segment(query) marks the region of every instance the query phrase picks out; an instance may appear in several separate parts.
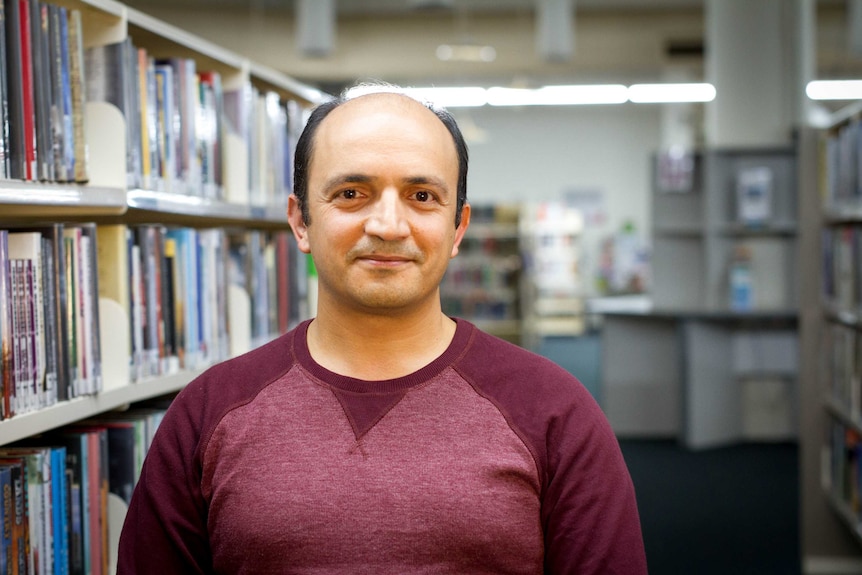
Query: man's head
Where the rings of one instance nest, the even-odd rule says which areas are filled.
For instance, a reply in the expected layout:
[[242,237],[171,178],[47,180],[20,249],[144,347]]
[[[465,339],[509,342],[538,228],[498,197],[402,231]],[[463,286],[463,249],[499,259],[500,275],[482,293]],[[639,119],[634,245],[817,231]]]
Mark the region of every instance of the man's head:
[[448,125],[440,120],[438,113],[407,95],[392,93],[374,93],[350,99],[328,110],[305,135],[304,150],[314,149],[305,155],[304,166],[296,168],[301,177],[296,192],[288,199],[288,219],[300,250],[313,256],[318,275],[318,309],[338,307],[342,313],[357,312],[388,315],[439,308],[439,284],[451,258],[455,256],[469,223],[470,207],[463,199],[461,160],[467,156],[459,154]]
[[[309,171],[314,151],[315,137],[320,125],[330,113],[352,99],[346,90],[341,96],[319,105],[313,110],[297,143],[294,162],[293,192],[297,199],[302,212],[304,223],[309,224],[309,214],[307,200]],[[446,110],[429,102],[420,102],[436,115],[450,133],[458,156],[458,176],[457,203],[454,225],[458,227],[467,198],[468,149],[464,138],[453,116]],[[403,93],[396,87],[391,87],[391,93]],[[381,89],[385,94],[389,89]]]

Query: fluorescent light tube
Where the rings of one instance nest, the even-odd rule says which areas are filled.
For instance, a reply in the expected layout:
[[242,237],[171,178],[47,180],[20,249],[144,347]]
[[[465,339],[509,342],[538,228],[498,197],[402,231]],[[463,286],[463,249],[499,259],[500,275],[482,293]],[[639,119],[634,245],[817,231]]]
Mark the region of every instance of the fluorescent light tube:
[[497,55],[496,50],[493,46],[465,44],[456,45],[442,44],[436,50],[436,55],[439,60],[444,61],[483,62],[489,63],[494,61]]
[[716,98],[716,88],[708,83],[687,83],[683,84],[665,83],[663,84],[636,84],[628,87],[628,99],[635,103],[676,103],[699,102],[710,102]]
[[862,99],[862,80],[846,80],[824,81],[810,81],[806,88],[806,94],[813,100],[849,100]]
[[613,84],[611,85],[568,85],[546,86],[536,89],[527,89],[494,87],[488,89],[488,103],[495,106],[515,106],[546,105],[555,106],[564,105],[619,104],[627,101],[627,91],[625,86]]
[[480,87],[425,87],[423,88],[408,88],[404,89],[405,93],[421,100],[425,100],[446,108],[459,107],[478,107],[483,106],[487,103],[486,90]]

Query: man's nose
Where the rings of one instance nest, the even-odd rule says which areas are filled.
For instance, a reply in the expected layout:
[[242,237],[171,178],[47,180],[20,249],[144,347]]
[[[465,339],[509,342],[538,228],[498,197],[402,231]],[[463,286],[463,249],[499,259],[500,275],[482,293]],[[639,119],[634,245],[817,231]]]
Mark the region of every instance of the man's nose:
[[410,233],[406,207],[397,190],[388,188],[370,206],[371,212],[365,223],[365,234],[376,236],[383,240],[393,240],[402,239]]

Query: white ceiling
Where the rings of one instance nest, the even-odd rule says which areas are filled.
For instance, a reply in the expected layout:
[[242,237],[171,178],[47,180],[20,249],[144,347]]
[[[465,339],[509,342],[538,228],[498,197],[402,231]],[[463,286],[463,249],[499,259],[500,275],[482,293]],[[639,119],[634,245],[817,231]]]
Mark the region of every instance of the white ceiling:
[[[325,57],[308,57],[300,52],[295,38],[294,0],[124,0],[129,5],[268,66],[332,92],[359,79],[374,79],[414,85],[579,83],[601,81],[660,81],[667,78],[698,80],[703,79],[703,0],[571,0],[574,8],[574,55],[563,61],[547,62],[536,52],[535,0],[337,0],[338,16],[333,51]],[[846,0],[817,0],[818,12],[817,32],[818,78],[862,77],[862,58],[847,50]],[[466,41],[494,46],[498,55],[493,63],[440,62],[434,54],[438,45]],[[674,46],[693,50],[674,52]]]

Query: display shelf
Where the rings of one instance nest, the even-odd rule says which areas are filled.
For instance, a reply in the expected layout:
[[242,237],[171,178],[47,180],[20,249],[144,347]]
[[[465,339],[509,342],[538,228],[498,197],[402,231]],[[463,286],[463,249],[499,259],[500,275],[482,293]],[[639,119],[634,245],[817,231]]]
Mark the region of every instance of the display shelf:
[[[671,435],[692,449],[713,447],[756,438],[748,424],[770,407],[756,403],[774,392],[785,410],[768,434],[792,440],[795,432],[798,366],[782,364],[782,358],[795,357],[799,310],[796,290],[799,223],[795,147],[773,148],[723,148],[694,150],[690,185],[681,190],[667,191],[661,187],[661,155],[656,156],[652,197],[652,301],[649,307],[639,312],[606,314],[603,323],[605,406],[616,432],[631,436]],[[747,220],[740,204],[740,174],[763,169],[770,173],[761,219]],[[747,284],[749,296],[745,306],[733,307],[731,275],[736,255],[743,251],[747,254]],[[746,349],[753,340],[775,349],[763,365]],[[652,353],[632,355],[632,348],[647,340],[652,341]],[[655,416],[652,420],[643,415],[645,404]]]
[[[730,258],[736,242],[752,242],[758,260],[752,263],[765,269],[759,274],[753,269],[754,293],[782,295],[753,301],[753,307],[795,307],[796,295],[792,290],[780,289],[781,285],[792,285],[797,272],[795,265],[796,237],[798,233],[795,170],[795,149],[789,148],[702,149],[693,152],[696,159],[691,190],[683,192],[666,192],[655,182],[652,196],[654,219],[652,234],[653,293],[657,307],[704,308],[730,307],[729,280]],[[766,211],[762,221],[748,222],[742,219],[738,195],[738,177],[750,169],[764,169],[771,173]]]
[[137,383],[125,385],[119,388],[106,390],[94,395],[77,397],[40,410],[15,416],[9,419],[0,421],[0,444],[6,444],[109,411],[123,408],[129,404],[172,393],[180,390],[204,370],[185,371],[172,375],[144,380]]

